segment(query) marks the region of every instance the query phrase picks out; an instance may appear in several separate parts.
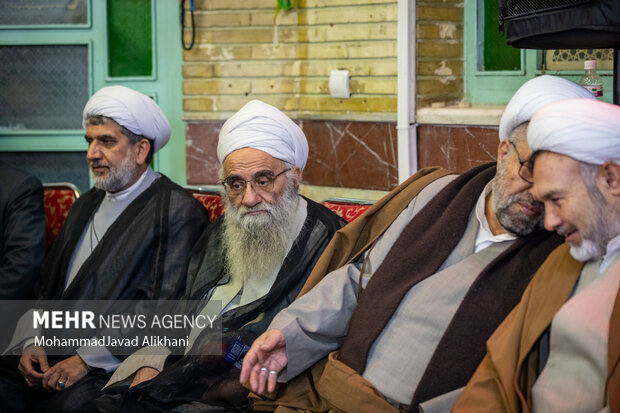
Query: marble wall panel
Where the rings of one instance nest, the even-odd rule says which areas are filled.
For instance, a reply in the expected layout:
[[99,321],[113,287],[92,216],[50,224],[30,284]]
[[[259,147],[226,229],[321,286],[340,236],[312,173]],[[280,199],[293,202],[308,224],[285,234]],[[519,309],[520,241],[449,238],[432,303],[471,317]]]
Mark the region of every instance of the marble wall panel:
[[452,125],[419,125],[418,130],[418,156],[419,168],[431,166],[441,166],[453,171],[462,172],[488,162],[496,161],[499,140],[497,127],[483,127]]
[[219,132],[223,123],[224,122],[188,122],[186,126],[186,176],[188,185],[194,185],[217,184],[219,178],[218,173],[220,165],[217,156],[217,143]]
[[[309,158],[304,173],[304,183],[312,185],[383,190],[389,190],[397,185],[397,140],[396,127],[395,123],[374,122],[327,121],[297,121],[308,138],[309,146]],[[216,155],[217,139],[222,122],[188,122],[186,147],[187,151],[187,183],[193,185],[216,184],[218,179],[217,174],[219,166]]]
[[369,122],[329,121],[306,121],[301,122],[302,128],[308,138],[310,147],[308,164],[304,173],[304,182],[309,184],[338,187],[386,190],[394,188],[398,184],[397,167],[397,138],[396,127],[395,123]]

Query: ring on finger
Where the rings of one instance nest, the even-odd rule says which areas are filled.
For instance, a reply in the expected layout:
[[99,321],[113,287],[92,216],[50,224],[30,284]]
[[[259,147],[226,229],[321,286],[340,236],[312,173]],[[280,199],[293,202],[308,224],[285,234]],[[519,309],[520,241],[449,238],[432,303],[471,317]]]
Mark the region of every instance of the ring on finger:
[[64,389],[65,385],[65,381],[61,380],[60,379],[57,383],[59,387],[61,390]]
[[259,370],[261,370],[261,372],[266,372],[269,370],[267,368],[263,367]]
[[277,375],[278,373],[278,372],[274,370],[270,370],[269,373],[270,375],[274,374]]

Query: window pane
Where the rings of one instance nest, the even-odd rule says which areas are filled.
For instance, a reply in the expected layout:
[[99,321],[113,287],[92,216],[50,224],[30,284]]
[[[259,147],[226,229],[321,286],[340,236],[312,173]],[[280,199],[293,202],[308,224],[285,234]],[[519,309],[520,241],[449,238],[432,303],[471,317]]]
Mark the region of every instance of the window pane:
[[87,24],[87,0],[0,0],[0,25],[37,25],[60,24]]
[[136,76],[152,76],[152,40],[151,17],[151,0],[108,0],[108,33],[109,75],[113,77]]
[[0,154],[0,160],[10,165],[28,172],[40,179],[43,183],[62,182],[70,182],[77,186],[80,190],[83,193],[89,189],[89,179],[88,168],[86,158],[86,152],[4,152]]
[[613,49],[557,49],[544,51],[546,70],[584,70],[584,60],[597,60],[597,70],[613,70]]
[[516,70],[521,70],[521,58],[520,49],[515,48],[506,44],[505,36],[499,34],[499,9],[497,0],[484,0],[484,33],[483,54],[484,58],[481,67],[479,65],[478,70],[487,71]]
[[0,46],[0,125],[0,129],[24,130],[29,129],[82,129],[81,120],[82,110],[88,98],[88,48],[84,45],[55,45],[51,46]]

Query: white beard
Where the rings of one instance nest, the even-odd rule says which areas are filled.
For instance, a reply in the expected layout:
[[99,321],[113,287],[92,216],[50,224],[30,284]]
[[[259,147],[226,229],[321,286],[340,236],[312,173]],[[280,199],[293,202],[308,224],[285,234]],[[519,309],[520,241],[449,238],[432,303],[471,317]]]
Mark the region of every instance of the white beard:
[[584,239],[581,244],[582,245],[576,246],[570,245],[570,253],[573,258],[579,261],[584,262],[588,261],[592,259],[597,259],[601,257],[605,254],[605,250],[598,245],[594,242],[588,239]]
[[[580,230],[582,240],[579,246],[570,244],[570,253],[576,260],[584,262],[594,259],[598,259],[605,256],[608,242],[620,233],[620,221],[614,208],[602,199],[595,198],[591,200],[591,205],[583,211],[584,216],[588,216],[588,225],[584,225]],[[572,225],[568,225],[556,231],[562,236],[576,228]]]
[[[292,183],[287,185],[286,192],[271,205],[263,203],[251,208],[243,206],[237,208],[231,204],[226,193],[223,194],[225,205],[223,242],[226,248],[226,263],[228,272],[233,280],[243,280],[244,287],[250,284],[262,284],[279,271],[290,246],[298,234],[293,229],[294,217],[299,201],[299,196],[295,187]],[[267,211],[256,215],[248,215],[249,211]]]

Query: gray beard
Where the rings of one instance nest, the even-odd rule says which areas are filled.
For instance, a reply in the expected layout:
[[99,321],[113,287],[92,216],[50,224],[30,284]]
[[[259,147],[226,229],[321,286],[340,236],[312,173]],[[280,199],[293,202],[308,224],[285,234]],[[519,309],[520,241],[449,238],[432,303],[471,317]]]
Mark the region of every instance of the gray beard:
[[[608,203],[593,199],[592,206],[589,211],[583,211],[589,213],[590,223],[589,228],[583,228],[580,232],[582,240],[581,244],[577,246],[570,244],[570,253],[576,260],[584,262],[594,259],[599,259],[605,255],[609,241],[620,233],[620,226],[616,212]],[[562,236],[575,229],[571,226],[567,226],[556,231]]]
[[[118,167],[109,167],[109,173],[104,177],[96,176],[90,168],[90,171],[94,186],[99,189],[112,193],[117,192],[126,187],[134,180],[136,179],[138,172],[138,167],[130,155],[131,147],[126,156]],[[94,161],[89,166],[97,165],[100,162]]]
[[522,213],[521,211],[515,212],[510,209],[515,202],[524,201],[531,203],[536,203],[531,195],[529,198],[522,194],[507,194],[504,183],[506,179],[506,163],[502,163],[498,168],[492,183],[492,196],[494,211],[498,220],[502,227],[513,234],[523,237],[528,235],[534,231],[543,227],[544,219],[544,210],[540,204],[542,213],[537,218],[532,218]]
[[[272,205],[263,203],[251,208],[243,206],[236,208],[230,201],[226,193],[222,194],[225,204],[223,241],[226,248],[226,262],[227,270],[232,279],[242,279],[245,285],[249,278],[254,282],[267,279],[279,270],[286,256],[289,245],[298,236],[293,229],[293,218],[299,201],[299,197],[294,186],[290,181],[284,194]],[[268,211],[257,215],[245,215],[251,211]]]

